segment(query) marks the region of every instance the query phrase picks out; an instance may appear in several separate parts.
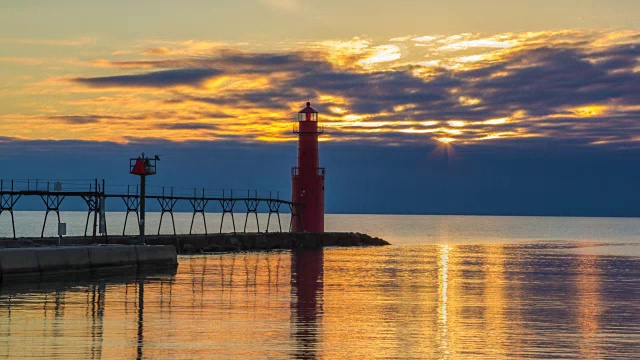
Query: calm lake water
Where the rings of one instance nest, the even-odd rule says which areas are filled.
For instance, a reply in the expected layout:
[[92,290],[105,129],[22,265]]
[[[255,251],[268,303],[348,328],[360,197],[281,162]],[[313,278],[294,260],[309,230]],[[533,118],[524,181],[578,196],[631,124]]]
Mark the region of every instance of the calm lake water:
[[[390,240],[395,245],[379,248],[332,248],[317,250],[182,256],[176,272],[132,275],[113,274],[91,279],[75,279],[0,286],[0,358],[97,359],[298,358],[302,359],[389,358],[450,359],[570,358],[578,359],[635,358],[640,354],[640,219],[502,217],[328,215],[327,230],[364,232]],[[83,213],[66,213],[67,222],[84,225]],[[30,216],[41,220],[42,213],[17,213],[22,222]],[[40,221],[32,230],[18,225],[18,232],[39,231]],[[191,214],[178,214],[180,227]],[[109,214],[114,220],[123,214]]]

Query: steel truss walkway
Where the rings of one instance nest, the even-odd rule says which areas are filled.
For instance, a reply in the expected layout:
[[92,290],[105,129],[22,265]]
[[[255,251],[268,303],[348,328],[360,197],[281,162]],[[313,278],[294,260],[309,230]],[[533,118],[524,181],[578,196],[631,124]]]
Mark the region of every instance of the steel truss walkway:
[[[75,198],[83,199],[87,206],[87,215],[84,234],[86,238],[92,214],[93,216],[92,235],[94,239],[98,234],[98,218],[107,198],[120,198],[127,209],[122,234],[124,235],[129,215],[134,212],[139,222],[140,193],[137,185],[112,186],[116,190],[107,193],[104,180],[28,180],[0,180],[0,215],[5,211],[10,213],[14,239],[16,237],[14,212],[17,201],[24,197],[40,197],[46,209],[41,235],[43,238],[48,215],[52,212],[56,214],[58,224],[60,224],[60,208],[66,198]],[[201,214],[204,224],[205,234],[208,234],[206,219],[207,210],[219,205],[222,215],[219,231],[221,234],[226,214],[230,215],[234,234],[237,230],[234,216],[237,203],[243,204],[245,219],[242,232],[246,232],[249,217],[254,217],[259,233],[258,209],[268,211],[267,223],[264,232],[268,232],[272,215],[276,217],[278,222],[278,231],[282,232],[282,225],[280,217],[281,208],[286,209],[292,214],[288,231],[290,231],[294,220],[298,213],[295,202],[279,199],[279,192],[248,190],[241,191],[233,190],[190,189],[188,195],[184,190],[179,193],[172,187],[147,187],[146,200],[155,199],[159,204],[161,211],[158,233],[159,235],[165,213],[170,216],[174,235],[176,235],[174,215],[174,209],[178,202],[188,202],[193,210],[189,234],[193,232],[193,225],[197,214]],[[106,236],[106,225],[101,233]]]

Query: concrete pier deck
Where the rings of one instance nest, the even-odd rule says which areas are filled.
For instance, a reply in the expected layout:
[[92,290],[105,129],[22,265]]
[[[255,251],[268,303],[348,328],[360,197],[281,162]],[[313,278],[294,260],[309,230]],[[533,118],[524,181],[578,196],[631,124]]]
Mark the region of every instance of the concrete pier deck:
[[128,268],[173,267],[177,266],[177,254],[174,246],[103,245],[93,245],[91,246],[46,246],[40,247],[6,248],[0,249],[0,276],[3,283],[31,277],[54,276],[80,272],[90,272]]
[[[384,240],[359,233],[332,232],[328,233],[278,233],[247,233],[225,234],[191,235],[147,235],[146,240],[148,245],[173,245],[179,254],[187,254],[207,252],[225,252],[298,248],[296,247],[313,248],[332,246],[344,247],[361,246],[377,246],[390,245]],[[102,237],[94,240],[89,237],[64,237],[60,240],[62,245],[80,245],[107,244],[132,245],[137,244],[138,236],[110,236],[106,238]],[[19,238],[17,239],[0,239],[0,248],[14,248],[54,246],[58,244],[58,238]]]
[[64,237],[59,242],[58,238],[34,238],[0,239],[0,279],[4,283],[31,277],[48,277],[81,272],[93,272],[126,268],[173,267],[177,266],[177,254],[187,254],[301,248],[314,248],[332,246],[346,247],[355,246],[376,246],[389,245],[387,241],[359,233],[237,233],[231,234],[188,235],[150,235],[146,237],[147,245],[138,245],[138,236],[112,236],[93,239],[89,237]]

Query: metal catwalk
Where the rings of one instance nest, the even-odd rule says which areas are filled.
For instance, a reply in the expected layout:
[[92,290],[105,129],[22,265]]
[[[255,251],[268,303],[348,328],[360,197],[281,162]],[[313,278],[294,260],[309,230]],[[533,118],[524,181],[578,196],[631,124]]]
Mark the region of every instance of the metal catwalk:
[[[122,235],[124,235],[129,215],[134,212],[139,222],[140,191],[138,185],[109,186],[108,192],[104,180],[36,180],[29,179],[25,180],[0,180],[0,215],[4,212],[10,212],[13,238],[16,238],[14,211],[19,200],[24,197],[39,197],[44,205],[45,213],[41,235],[43,238],[47,220],[51,212],[56,214],[58,224],[60,224],[60,208],[66,198],[81,198],[87,204],[87,215],[84,236],[88,236],[89,224],[92,219],[92,235],[94,239],[99,233],[106,236],[106,226],[99,228],[99,218],[105,216],[104,206],[106,198],[118,198],[122,200],[126,212]],[[279,198],[279,192],[250,190],[190,189],[167,187],[149,187],[145,196],[147,200],[154,199],[158,202],[161,212],[158,234],[165,214],[171,217],[174,235],[177,235],[175,230],[174,209],[179,202],[189,203],[193,212],[189,234],[191,234],[196,215],[201,214],[204,224],[205,234],[208,234],[206,222],[206,213],[214,213],[216,209],[222,216],[219,230],[220,234],[227,214],[231,217],[234,234],[237,230],[234,215],[238,204],[244,205],[245,222],[241,232],[245,232],[250,217],[254,217],[259,233],[258,211],[262,210],[269,215],[264,233],[268,231],[272,215],[277,218],[279,231],[282,232],[282,225],[280,217],[281,210],[287,210],[292,214],[288,230],[291,231],[294,219],[300,211],[296,211],[297,204]]]

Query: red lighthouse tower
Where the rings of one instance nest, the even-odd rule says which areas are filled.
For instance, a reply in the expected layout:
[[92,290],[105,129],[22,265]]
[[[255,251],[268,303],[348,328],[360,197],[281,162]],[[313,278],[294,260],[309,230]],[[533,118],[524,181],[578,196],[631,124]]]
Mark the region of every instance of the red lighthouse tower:
[[319,167],[318,144],[318,136],[324,132],[318,125],[318,112],[311,107],[308,101],[305,108],[298,113],[298,123],[293,132],[299,136],[297,167],[292,167],[292,202],[300,205],[294,207],[292,217],[293,215],[292,232],[324,232],[324,193],[325,169]]

